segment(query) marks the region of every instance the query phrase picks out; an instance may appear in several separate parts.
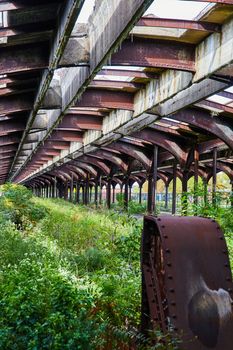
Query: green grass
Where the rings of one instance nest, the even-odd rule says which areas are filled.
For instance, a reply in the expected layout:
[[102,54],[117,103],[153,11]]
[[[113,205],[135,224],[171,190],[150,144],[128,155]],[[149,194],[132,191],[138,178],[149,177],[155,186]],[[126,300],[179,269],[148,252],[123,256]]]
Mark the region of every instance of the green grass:
[[[120,217],[113,213],[99,213],[58,200],[43,200],[35,199],[36,203],[46,207],[50,213],[35,227],[24,231],[16,230],[14,226],[8,223],[2,224],[0,236],[1,241],[0,302],[1,309],[0,322],[0,349],[101,349],[101,344],[110,342],[113,349],[117,349],[120,340],[113,336],[113,329],[123,329],[126,333],[129,328],[135,328],[139,325],[140,305],[140,268],[139,263],[140,233],[141,229],[136,220],[124,215]],[[115,338],[110,341],[108,337]]]
[[[15,228],[15,225],[5,220],[0,221],[0,306],[1,310],[0,319],[0,350],[74,349],[81,350],[98,350],[103,349],[108,345],[112,349],[119,349],[122,341],[128,343],[138,327],[140,322],[140,241],[142,222],[125,214],[119,214],[112,211],[97,211],[56,199],[52,200],[33,198],[35,208],[40,208],[45,215],[43,219],[32,224],[24,223],[24,230]],[[230,209],[218,211],[218,219],[225,232],[231,257],[231,263],[233,269],[233,258],[232,217]],[[157,344],[156,349],[176,350],[177,346],[172,339],[168,345]],[[146,345],[143,349],[149,349]]]

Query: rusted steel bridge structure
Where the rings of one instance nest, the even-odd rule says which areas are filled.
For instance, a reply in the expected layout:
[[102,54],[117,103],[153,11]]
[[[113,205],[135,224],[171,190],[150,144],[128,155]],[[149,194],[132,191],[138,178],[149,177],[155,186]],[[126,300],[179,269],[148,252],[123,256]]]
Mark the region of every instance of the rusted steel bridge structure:
[[233,184],[233,0],[206,0],[204,9],[192,20],[168,19],[144,14],[153,0],[96,0],[95,7],[87,25],[78,22],[80,13],[85,4],[85,0],[7,0],[0,3],[0,184],[8,181],[24,184],[41,196],[70,198],[74,202],[90,203],[90,192],[94,191],[95,203],[101,202],[101,187],[106,186],[108,208],[115,197],[115,188],[118,183],[124,193],[124,202],[127,207],[132,185],[137,182],[141,191],[144,182],[148,180],[148,213],[155,210],[156,185],[159,178],[164,182],[167,196],[169,183],[173,181],[173,199],[172,212],[176,213],[176,178],[182,180],[182,191],[186,194],[188,180],[194,175],[194,186],[198,187],[198,178],[202,178],[205,188],[211,178],[215,194],[217,172],[225,172]]
[[[207,1],[207,5],[195,20],[160,19],[154,16],[142,16],[152,1],[113,1],[114,6],[110,6],[108,1],[97,1],[88,27],[76,22],[84,1],[0,1],[0,10],[2,14],[0,69],[1,73],[0,105],[1,113],[0,160],[1,158],[0,179],[2,183],[8,180],[25,184],[33,188],[37,194],[67,197],[67,193],[76,187],[76,201],[80,201],[79,194],[82,187],[83,203],[88,203],[90,189],[94,189],[96,203],[98,199],[98,188],[106,185],[108,207],[113,199],[116,183],[124,189],[126,207],[132,183],[137,182],[141,188],[145,180],[149,182],[148,211],[153,211],[157,179],[163,179],[167,190],[169,184],[173,179],[173,212],[175,212],[176,178],[181,178],[183,191],[187,191],[187,181],[193,175],[197,184],[199,175],[205,184],[212,178],[214,192],[216,188],[216,173],[223,170],[233,180],[232,152],[233,142],[232,117],[233,108],[232,77],[233,44],[232,29],[233,2],[229,0]],[[221,104],[210,97],[221,97]]]

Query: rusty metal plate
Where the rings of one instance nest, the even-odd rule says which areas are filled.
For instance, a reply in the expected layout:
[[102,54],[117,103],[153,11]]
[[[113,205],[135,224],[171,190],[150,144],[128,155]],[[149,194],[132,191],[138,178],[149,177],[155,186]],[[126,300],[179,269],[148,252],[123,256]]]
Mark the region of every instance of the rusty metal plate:
[[[158,315],[158,309],[163,305],[167,329],[174,329],[182,338],[182,350],[233,350],[233,311],[232,307],[233,285],[227,249],[223,233],[215,220],[197,217],[182,217],[164,216],[160,217],[146,216],[144,220],[144,226],[142,250],[143,299],[142,308],[143,313],[149,312],[150,317],[155,317],[155,324],[149,323],[153,326],[158,325],[161,329],[162,320]],[[151,276],[155,273],[162,276],[163,287],[160,279],[159,289],[164,295],[159,301],[159,306],[153,292],[153,282],[149,281],[147,273]],[[143,328],[149,324],[144,318]],[[161,249],[155,244],[156,240],[160,242]],[[152,257],[151,266],[149,261]]]

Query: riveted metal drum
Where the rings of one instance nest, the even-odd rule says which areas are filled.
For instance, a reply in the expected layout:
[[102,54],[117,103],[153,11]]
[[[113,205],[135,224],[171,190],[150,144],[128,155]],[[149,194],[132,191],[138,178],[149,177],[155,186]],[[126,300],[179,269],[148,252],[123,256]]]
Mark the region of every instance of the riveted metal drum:
[[182,343],[179,347],[184,350],[232,350],[233,345],[233,310],[232,306],[233,292],[232,278],[226,244],[223,233],[215,220],[198,217],[183,217],[163,216],[159,217],[145,216],[142,243],[142,331],[159,327],[164,332],[170,330],[180,336]]

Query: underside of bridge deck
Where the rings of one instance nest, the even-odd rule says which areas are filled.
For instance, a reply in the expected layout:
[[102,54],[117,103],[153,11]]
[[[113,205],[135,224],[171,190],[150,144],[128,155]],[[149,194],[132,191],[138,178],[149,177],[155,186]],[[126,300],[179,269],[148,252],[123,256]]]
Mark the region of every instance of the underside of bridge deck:
[[[217,172],[225,172],[233,182],[233,160],[232,155],[233,141],[233,75],[232,64],[233,50],[232,21],[233,9],[232,1],[208,1],[194,19],[159,18],[145,11],[153,1],[117,1],[110,8],[107,1],[97,1],[87,24],[80,23],[79,17],[84,1],[33,1],[3,1],[0,7],[2,14],[2,35],[0,63],[1,73],[0,105],[1,115],[0,155],[1,159],[0,182],[10,181],[22,183],[35,189],[56,186],[67,188],[77,186],[89,191],[89,187],[95,186],[96,190],[107,184],[108,191],[113,191],[116,183],[125,189],[125,203],[127,207],[129,187],[136,181],[141,187],[145,181],[149,181],[148,211],[153,212],[155,205],[154,200],[157,180],[162,179],[166,187],[177,177],[181,179],[183,191],[187,190],[187,180],[194,175],[196,186],[199,175],[206,184],[211,177],[215,189]],[[111,192],[107,197],[110,206]],[[62,189],[60,196],[65,196]]]

